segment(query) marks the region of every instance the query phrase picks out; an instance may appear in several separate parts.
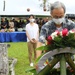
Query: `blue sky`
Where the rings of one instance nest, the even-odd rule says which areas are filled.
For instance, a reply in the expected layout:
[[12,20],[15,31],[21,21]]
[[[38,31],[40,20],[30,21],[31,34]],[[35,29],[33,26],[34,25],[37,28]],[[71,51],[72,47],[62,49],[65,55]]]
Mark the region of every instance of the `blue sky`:
[[[43,11],[41,7],[40,6],[40,2],[41,4],[42,0],[38,1],[40,0],[6,0],[4,1],[6,1],[6,8],[4,12],[3,11],[3,2],[4,0],[3,0],[0,0],[0,14],[5,12],[5,13],[9,12],[10,13],[14,12],[12,13],[21,12],[26,12],[28,7],[29,9],[30,7],[30,12],[38,12]],[[57,1],[60,1],[64,3],[66,7],[66,12],[69,13],[73,13],[74,15],[75,11],[75,0],[59,0]],[[48,2],[52,3],[56,1],[58,0],[55,0],[48,0]]]

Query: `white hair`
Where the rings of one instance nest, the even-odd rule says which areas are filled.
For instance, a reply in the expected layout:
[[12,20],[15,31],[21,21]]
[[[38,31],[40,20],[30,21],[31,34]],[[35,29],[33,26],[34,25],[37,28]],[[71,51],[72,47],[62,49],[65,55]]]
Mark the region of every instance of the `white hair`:
[[64,10],[64,14],[66,12],[66,8],[64,4],[58,1],[54,2],[52,5],[51,3],[50,11],[52,12],[53,9],[57,9],[62,7]]

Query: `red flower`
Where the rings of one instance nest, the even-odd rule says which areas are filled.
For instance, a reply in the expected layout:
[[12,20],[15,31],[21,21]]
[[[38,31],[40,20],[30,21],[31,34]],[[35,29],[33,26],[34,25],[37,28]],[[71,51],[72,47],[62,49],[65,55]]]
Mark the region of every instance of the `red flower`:
[[48,36],[47,40],[50,41],[52,41],[52,37],[50,36]]
[[52,40],[52,37],[50,36],[48,36],[47,41],[47,45],[50,45]]
[[66,28],[62,30],[62,36],[67,36],[68,34],[68,28],[67,30]]
[[47,40],[47,45],[50,45],[52,43],[48,41]]

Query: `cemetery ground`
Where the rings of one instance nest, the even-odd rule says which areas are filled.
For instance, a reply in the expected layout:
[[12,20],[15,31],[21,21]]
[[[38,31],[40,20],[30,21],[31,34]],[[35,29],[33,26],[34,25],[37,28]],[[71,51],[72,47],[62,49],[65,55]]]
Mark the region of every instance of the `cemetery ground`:
[[[10,47],[8,47],[8,57],[12,58],[16,58],[17,60],[17,62],[14,68],[15,68],[15,75],[34,75],[30,73],[27,73],[24,71],[30,68],[29,64],[28,55],[27,43],[25,42],[11,42],[6,44],[10,44]],[[74,54],[74,58],[75,60],[75,56]]]
[[15,66],[15,75],[33,75],[31,73],[27,73],[24,71],[30,67],[29,64],[28,56],[27,43],[25,42],[9,42],[11,43],[6,43],[11,45],[10,46],[8,49],[8,57],[12,58],[16,58],[17,60],[17,62]]

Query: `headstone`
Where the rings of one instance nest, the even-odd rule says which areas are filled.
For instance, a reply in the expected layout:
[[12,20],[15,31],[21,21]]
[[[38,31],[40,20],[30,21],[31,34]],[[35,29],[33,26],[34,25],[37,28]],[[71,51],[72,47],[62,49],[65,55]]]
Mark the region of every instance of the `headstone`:
[[9,73],[9,67],[8,58],[8,54],[7,50],[8,44],[2,43],[0,43],[0,75],[8,75]]

